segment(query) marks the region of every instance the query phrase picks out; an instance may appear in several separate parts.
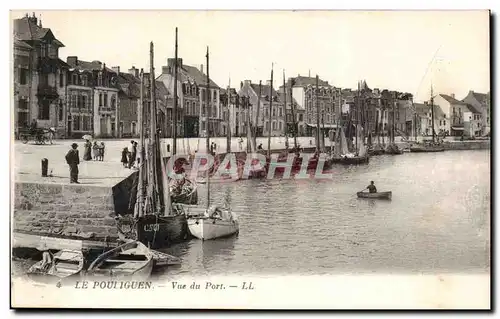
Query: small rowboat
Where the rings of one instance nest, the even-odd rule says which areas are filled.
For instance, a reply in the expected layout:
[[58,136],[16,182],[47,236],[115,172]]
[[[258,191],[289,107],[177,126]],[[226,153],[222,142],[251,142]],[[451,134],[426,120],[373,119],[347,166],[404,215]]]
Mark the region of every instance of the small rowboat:
[[48,283],[59,282],[65,279],[73,278],[79,276],[84,266],[84,257],[81,251],[65,250],[61,250],[51,257],[49,252],[44,252],[44,259],[33,265],[27,272],[28,277],[34,281]]
[[181,259],[177,257],[168,254],[155,250],[150,250],[153,255],[154,263],[154,267],[163,267],[168,266],[177,265],[181,264]]
[[390,191],[386,192],[379,192],[375,193],[363,192],[357,192],[357,197],[360,198],[364,198],[383,199],[389,199],[389,201],[392,197],[392,192]]
[[139,280],[147,279],[151,274],[154,263],[153,254],[145,245],[138,241],[129,241],[129,242],[108,251],[96,258],[96,260],[89,266],[87,274],[92,277],[94,276],[117,277],[130,277]]

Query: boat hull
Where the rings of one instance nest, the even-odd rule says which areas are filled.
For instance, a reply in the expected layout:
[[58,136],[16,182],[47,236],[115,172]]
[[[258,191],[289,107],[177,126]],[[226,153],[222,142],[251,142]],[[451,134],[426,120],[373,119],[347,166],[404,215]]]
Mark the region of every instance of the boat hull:
[[[43,269],[42,266],[43,261],[39,261],[28,269],[27,275],[31,280],[40,283],[49,284],[70,282],[76,278],[80,277],[84,267],[84,257],[82,251],[77,251],[61,250],[54,255],[55,267],[52,263],[47,269]],[[61,258],[65,254],[70,254],[69,258]]]
[[410,152],[413,153],[429,153],[440,152],[444,152],[444,147],[440,146],[441,147],[429,147],[423,146],[425,147],[410,147]]
[[389,201],[392,197],[392,192],[388,191],[390,192],[380,192],[374,193],[362,192],[358,192],[357,195],[358,198],[362,198],[381,199],[389,199]]
[[210,240],[218,238],[228,237],[237,234],[239,231],[239,224],[237,220],[229,221],[224,220],[209,218],[189,218],[188,223],[189,231],[193,237],[203,240]]
[[[89,267],[86,275],[90,278],[102,277],[113,278],[124,278],[136,280],[145,280],[149,278],[153,269],[154,261],[153,255],[149,249],[143,244],[137,241],[130,241],[109,251],[108,251],[96,258]],[[137,261],[132,259],[126,259],[133,257],[137,258],[136,256],[144,258],[144,260]],[[129,256],[124,259],[118,258],[121,256]]]
[[132,216],[123,217],[117,221],[117,224],[119,236],[122,240],[136,240],[153,249],[168,248],[173,244],[185,241],[188,237],[188,231],[186,218],[184,214],[169,216],[157,216],[153,214],[148,214],[135,221]]
[[383,155],[385,152],[386,151],[382,149],[378,149],[376,150],[368,150],[368,154],[371,156],[376,156]]
[[367,164],[369,161],[369,157],[367,156],[363,157],[354,157],[336,158],[332,158],[331,161],[332,163],[346,165],[350,165]]

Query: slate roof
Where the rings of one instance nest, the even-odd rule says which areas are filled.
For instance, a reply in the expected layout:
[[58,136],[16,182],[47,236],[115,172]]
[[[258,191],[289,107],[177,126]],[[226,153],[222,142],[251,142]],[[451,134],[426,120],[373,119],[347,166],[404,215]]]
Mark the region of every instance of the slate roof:
[[478,111],[474,106],[470,104],[466,104],[468,109],[469,109],[469,111],[473,113],[478,113],[478,114],[482,113]]
[[19,39],[15,38],[14,41],[14,45],[15,47],[19,47],[27,49],[32,49],[34,48],[25,42]]
[[[272,93],[271,93],[273,97],[277,97],[278,95],[277,91],[273,88],[270,87],[272,86],[262,84],[261,87],[261,91],[262,97],[269,95],[270,94],[272,88]],[[251,83],[250,86],[252,89],[257,95],[258,97],[259,91],[259,84]]]
[[452,97],[448,95],[444,94],[438,94],[442,97],[447,101],[452,104],[463,105],[467,105],[467,103],[460,101],[459,101]]
[[[181,65],[183,66],[178,68],[178,69],[180,77],[179,78],[181,82],[185,82],[191,79],[190,83],[194,80],[197,84],[199,86],[205,86],[207,85],[206,78],[206,74],[202,73],[198,68],[192,66],[186,65]],[[221,88],[211,79],[210,80],[210,88],[214,88],[219,89]]]
[[473,92],[473,95],[476,100],[481,103],[487,103],[489,98],[488,94],[480,93]]
[[[92,71],[95,70],[102,70],[102,69],[105,64],[100,63],[100,61],[95,60],[90,62],[81,60],[78,59],[76,65],[70,64],[71,68],[78,70]],[[113,73],[117,73],[114,70],[107,67],[105,67],[106,71]]]
[[[294,86],[299,86],[316,85],[316,77],[315,77],[298,76],[293,78],[289,78],[286,84],[288,88],[291,84],[292,79],[296,80]],[[318,85],[321,86],[330,86],[327,81],[322,80],[319,77],[318,81]]]
[[61,47],[64,47],[64,44],[55,38],[50,28],[43,28],[38,25],[29,17],[22,17],[24,18],[14,20],[14,33],[16,37],[20,40],[25,41],[37,41],[46,37],[49,36],[53,38],[53,41]]

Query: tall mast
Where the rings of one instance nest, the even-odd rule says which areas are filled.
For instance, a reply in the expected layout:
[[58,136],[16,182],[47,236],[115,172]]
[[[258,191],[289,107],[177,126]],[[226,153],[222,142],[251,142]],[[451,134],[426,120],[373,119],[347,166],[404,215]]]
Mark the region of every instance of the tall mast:
[[175,31],[175,51],[174,74],[174,96],[173,117],[173,121],[172,119],[173,127],[173,137],[172,135],[173,143],[173,149],[172,155],[178,154],[177,153],[177,139],[176,141],[177,135],[177,110],[178,102],[177,91],[178,69],[178,29],[176,26]]
[[395,118],[397,102],[397,93],[396,93],[392,96],[394,97],[393,102],[393,114],[392,119],[393,117],[392,134],[392,142],[395,143],[395,134],[396,118]]
[[256,120],[252,138],[253,138],[254,142],[254,146],[256,145],[256,141],[258,126],[259,121],[260,105],[260,100],[262,96],[262,82],[260,79],[259,84],[259,96],[257,100],[257,101]]
[[227,123],[227,140],[226,153],[230,153],[231,151],[231,128],[230,117],[231,111],[230,113],[231,95],[231,88],[230,77],[227,91],[228,89],[227,96],[227,108],[228,112]]
[[[209,76],[209,47],[207,46],[206,60],[207,64],[207,74],[206,78],[207,86],[207,91],[205,95],[206,101],[206,105],[207,111],[210,109],[209,106],[210,79]],[[207,112],[207,118],[206,116],[207,121],[206,134],[206,146],[207,154],[210,154],[210,132],[209,128],[210,118],[209,114],[210,112]],[[208,210],[210,206],[210,182],[209,169],[206,170],[207,174],[207,202],[206,206]]]
[[[290,90],[290,99],[291,109],[293,128],[294,146],[295,150],[297,147],[297,143],[298,125],[296,120],[293,99],[293,84],[294,80],[292,77],[291,81]],[[286,85],[285,87],[285,94],[286,92]]]
[[287,140],[288,142],[288,137],[287,135],[288,131],[287,129],[288,125],[287,116],[286,99],[286,90],[285,75],[285,71],[283,68],[283,85],[284,95],[283,93],[284,99],[284,109],[285,121],[285,125],[284,129]]
[[269,112],[269,121],[268,140],[268,147],[267,154],[268,158],[270,158],[271,150],[270,151],[271,141],[272,121],[272,108],[273,94],[272,96],[273,90],[273,65],[272,63],[271,78],[271,82],[269,86],[269,97],[270,101]]
[[358,155],[358,133],[359,115],[359,105],[360,87],[360,83],[358,80],[358,86],[356,104],[356,117],[355,136],[355,145],[356,155]]
[[156,210],[159,212],[164,212],[165,206],[165,201],[163,189],[163,183],[161,165],[161,156],[158,132],[157,131],[157,117],[156,94],[156,89],[154,71],[154,46],[152,41],[150,44],[150,85],[151,91],[150,95],[151,107],[151,126],[150,133],[152,144],[152,150],[154,153],[153,157],[154,159],[154,169],[153,173],[155,177],[156,195],[159,205]]
[[139,145],[140,158],[139,169],[139,174],[138,189],[136,209],[134,216],[137,217],[142,217],[144,214],[144,163],[145,159],[144,142],[144,131],[143,127],[144,125],[143,121],[144,117],[143,115],[144,111],[144,75],[144,71],[145,70],[141,69],[140,74],[140,99],[138,107],[139,111],[138,113],[139,131],[140,138]]
[[432,133],[432,142],[436,141],[435,140],[434,122],[434,113],[433,96],[433,92],[432,83],[431,86],[431,115]]
[[316,150],[319,154],[320,150],[320,145],[319,147],[320,139],[320,118],[319,120],[320,115],[319,102],[318,96],[319,86],[319,77],[320,76],[316,75],[316,95],[315,93],[316,101],[316,128],[317,126],[316,135]]

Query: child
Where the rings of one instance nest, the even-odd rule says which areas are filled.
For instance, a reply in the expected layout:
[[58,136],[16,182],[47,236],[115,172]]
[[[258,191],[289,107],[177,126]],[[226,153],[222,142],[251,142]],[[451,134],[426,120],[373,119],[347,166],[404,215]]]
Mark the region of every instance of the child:
[[123,148],[121,157],[121,161],[124,167],[128,167],[128,148],[126,147],[124,148]]
[[94,143],[92,147],[93,155],[93,157],[94,161],[98,160],[99,156],[99,146],[97,145],[97,141],[94,141]]
[[101,144],[99,150],[100,151],[99,154],[100,161],[103,161],[104,158],[105,148],[104,142],[101,142]]

